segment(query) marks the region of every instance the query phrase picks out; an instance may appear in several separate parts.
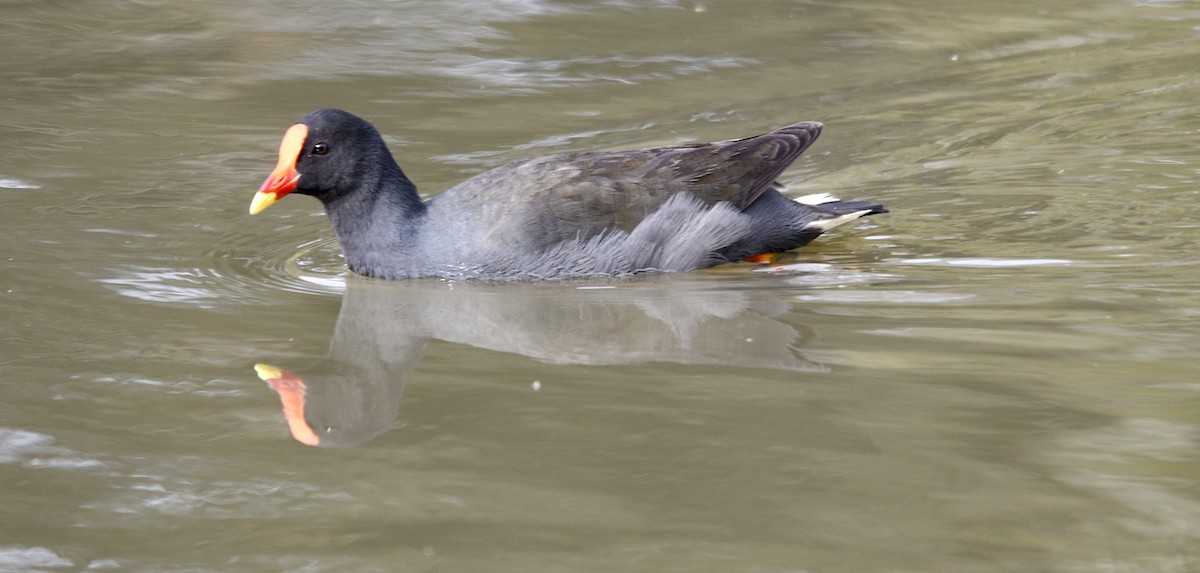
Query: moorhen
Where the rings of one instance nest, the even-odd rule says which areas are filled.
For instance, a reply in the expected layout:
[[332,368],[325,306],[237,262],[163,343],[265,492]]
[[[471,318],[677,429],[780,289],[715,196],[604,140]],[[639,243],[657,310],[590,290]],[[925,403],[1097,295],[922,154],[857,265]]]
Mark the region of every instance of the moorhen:
[[533,280],[686,271],[802,247],[829,229],[867,215],[888,212],[881,204],[859,201],[841,201],[825,193],[790,199],[775,180],[818,136],[823,125],[807,121],[744,139],[624,151],[568,152],[516,161],[484,172],[424,202],[391,155],[378,131],[366,121],[341,109],[322,109],[306,115],[288,129],[280,146],[278,164],[253,199],[249,213],[256,214],[291,192],[313,196],[324,204],[350,270],[361,275],[389,279],[436,277],[448,279]]

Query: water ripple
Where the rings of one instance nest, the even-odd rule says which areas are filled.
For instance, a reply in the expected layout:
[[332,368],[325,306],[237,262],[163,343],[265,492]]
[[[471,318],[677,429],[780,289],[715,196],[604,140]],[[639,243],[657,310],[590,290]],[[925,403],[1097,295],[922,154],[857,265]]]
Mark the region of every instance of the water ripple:
[[28,571],[36,571],[40,568],[50,568],[73,567],[73,562],[44,547],[6,546],[8,547],[0,547],[0,573]]
[[905,305],[912,305],[941,304],[963,302],[977,298],[977,295],[970,294],[935,292],[926,292],[907,290],[892,291],[854,290],[828,290],[826,291],[814,291],[814,293],[797,296],[796,300],[808,302],[828,302],[852,304],[877,303]]
[[431,73],[499,88],[557,88],[597,82],[632,84],[648,81],[670,79],[731,68],[750,67],[759,63],[753,59],[740,57],[696,57],[677,55],[634,56],[630,55],[590,56],[561,59],[486,58],[470,55],[443,55],[428,69]]
[[280,293],[310,294],[337,294],[343,291],[345,270],[336,242],[332,237],[310,241],[295,248],[286,243],[264,249],[252,257],[234,254],[246,250],[235,245],[205,253],[202,257],[210,265],[186,267],[143,265],[130,265],[112,269],[114,276],[98,278],[98,282],[122,295],[148,302],[193,304],[206,308],[268,304],[278,299]]
[[798,263],[776,264],[753,270],[757,273],[770,273],[788,275],[787,282],[793,285],[813,288],[820,287],[841,287],[853,284],[873,284],[898,280],[896,275],[858,270],[841,265],[837,265],[826,263],[814,263],[796,262]]
[[19,463],[29,467],[48,467],[73,469],[78,468],[90,468],[102,466],[102,462],[84,457],[77,452],[54,444],[55,438],[49,435],[23,430],[0,427],[0,464]]
[[1059,266],[1070,265],[1073,261],[1062,259],[1040,259],[1036,258],[1024,259],[978,258],[915,258],[899,260],[901,263],[913,265],[930,265],[960,267],[997,268],[1040,266]]
[[33,183],[30,183],[13,178],[0,175],[0,188],[13,189],[40,189],[41,185]]

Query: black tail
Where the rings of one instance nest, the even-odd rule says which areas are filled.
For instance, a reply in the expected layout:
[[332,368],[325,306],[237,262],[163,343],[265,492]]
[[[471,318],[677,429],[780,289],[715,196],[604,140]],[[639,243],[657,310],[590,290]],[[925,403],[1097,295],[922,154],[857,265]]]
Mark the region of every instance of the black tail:
[[867,201],[833,201],[816,205],[815,209],[827,211],[840,215],[866,210],[868,212],[862,216],[867,216],[877,214],[888,213],[889,211],[884,205]]

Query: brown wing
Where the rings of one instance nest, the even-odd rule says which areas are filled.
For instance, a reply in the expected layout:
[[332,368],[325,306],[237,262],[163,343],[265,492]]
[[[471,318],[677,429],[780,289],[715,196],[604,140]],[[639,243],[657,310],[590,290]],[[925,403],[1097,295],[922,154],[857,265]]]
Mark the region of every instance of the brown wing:
[[646,165],[648,173],[644,181],[667,186],[675,192],[688,191],[710,204],[720,201],[726,201],[743,210],[756,199],[817,139],[823,126],[815,122],[804,122],[785,127],[772,132],[754,137],[689,146],[664,149]]
[[[511,163],[475,177],[446,192],[438,201],[469,201],[486,203],[484,219],[475,222],[475,239],[491,247],[514,248],[546,247],[568,239],[587,238],[612,230],[629,231],[676,193],[688,192],[710,205],[724,200],[742,210],[755,201],[820,134],[822,125],[806,121],[755,137],[710,143],[627,151],[565,153]],[[490,198],[508,197],[504,202],[488,202]]]

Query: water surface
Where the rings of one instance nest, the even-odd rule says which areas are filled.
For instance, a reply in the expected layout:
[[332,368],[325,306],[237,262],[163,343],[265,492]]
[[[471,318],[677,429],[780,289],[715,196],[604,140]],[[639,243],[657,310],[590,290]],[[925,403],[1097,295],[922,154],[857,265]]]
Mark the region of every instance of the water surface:
[[[8,2],[1,27],[0,128],[8,143],[0,163],[0,374],[5,392],[0,413],[0,571],[861,571],[1191,571],[1200,569],[1200,317],[1197,207],[1200,203],[1200,12],[1189,2],[941,3],[691,2],[179,2]],[[278,138],[294,118],[323,105],[347,108],[373,121],[427,196],[504,161],[561,150],[634,147],[746,136],[799,120],[822,120],[826,133],[783,179],[795,194],[823,192],[884,202],[893,212],[831,234],[774,267],[736,265],[685,275],[567,284],[380,283],[347,276],[318,203],[292,197],[254,219],[245,214],[250,197],[272,166]],[[255,374],[261,362],[303,378],[321,446],[308,448],[292,438],[277,394]]]

